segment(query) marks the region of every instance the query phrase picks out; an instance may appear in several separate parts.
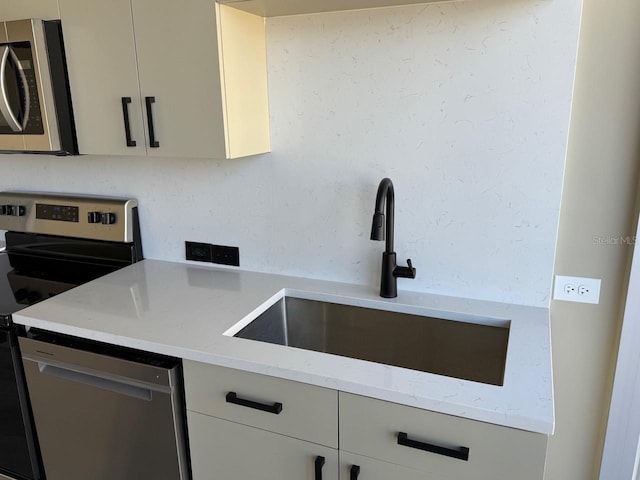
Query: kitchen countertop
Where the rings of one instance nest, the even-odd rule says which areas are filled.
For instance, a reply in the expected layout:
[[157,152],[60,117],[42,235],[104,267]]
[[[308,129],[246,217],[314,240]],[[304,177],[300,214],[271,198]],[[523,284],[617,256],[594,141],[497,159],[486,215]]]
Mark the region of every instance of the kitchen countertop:
[[[156,260],[145,260],[22,310],[14,315],[14,323],[173,356],[279,377],[481,421],[547,434],[553,433],[554,419],[549,309],[403,291],[394,299],[381,299],[373,287]],[[239,330],[238,322],[246,324],[285,293],[289,295],[381,309],[470,321],[485,317],[489,323],[509,320],[511,323],[504,386],[495,386],[322,353],[236,338],[223,334]]]

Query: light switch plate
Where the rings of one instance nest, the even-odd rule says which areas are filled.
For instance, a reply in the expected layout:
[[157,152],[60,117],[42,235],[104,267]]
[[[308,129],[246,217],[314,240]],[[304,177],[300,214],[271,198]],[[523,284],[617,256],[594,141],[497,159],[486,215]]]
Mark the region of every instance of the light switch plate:
[[594,304],[598,304],[600,295],[601,279],[556,275],[555,277],[554,292],[553,299],[558,300],[585,303]]

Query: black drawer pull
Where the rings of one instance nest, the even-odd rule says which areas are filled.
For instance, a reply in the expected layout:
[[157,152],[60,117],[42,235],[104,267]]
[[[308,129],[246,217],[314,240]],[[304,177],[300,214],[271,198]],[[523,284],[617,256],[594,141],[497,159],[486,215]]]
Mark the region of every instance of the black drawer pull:
[[360,472],[360,467],[356,465],[352,465],[350,471],[350,480],[357,480],[359,476]]
[[275,414],[279,414],[282,412],[283,406],[281,402],[276,402],[270,405],[257,402],[246,399],[240,398],[237,396],[236,392],[228,392],[226,395],[226,402],[247,407],[271,413]]
[[325,463],[325,457],[321,456],[317,456],[315,460],[315,480],[322,480],[322,469]]
[[132,139],[131,132],[129,115],[128,106],[132,101],[131,97],[121,97],[121,101],[122,105],[123,115],[125,131],[126,143],[127,147],[134,147],[137,145],[135,140]]
[[464,447],[459,447],[458,449],[454,449],[440,446],[415,440],[409,439],[407,433],[402,432],[398,432],[397,443],[400,445],[450,457],[461,460],[468,461],[470,448]]

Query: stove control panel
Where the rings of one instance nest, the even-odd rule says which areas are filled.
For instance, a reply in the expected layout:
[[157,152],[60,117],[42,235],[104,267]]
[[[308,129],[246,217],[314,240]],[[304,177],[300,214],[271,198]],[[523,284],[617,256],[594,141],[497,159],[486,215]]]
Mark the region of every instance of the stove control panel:
[[133,199],[96,196],[66,195],[29,192],[0,192],[0,229],[4,230],[121,242],[134,242],[134,228],[137,228],[137,201]]
[[70,222],[78,222],[79,218],[79,208],[75,206],[61,205],[55,205],[40,203],[36,203],[36,219],[63,221]]

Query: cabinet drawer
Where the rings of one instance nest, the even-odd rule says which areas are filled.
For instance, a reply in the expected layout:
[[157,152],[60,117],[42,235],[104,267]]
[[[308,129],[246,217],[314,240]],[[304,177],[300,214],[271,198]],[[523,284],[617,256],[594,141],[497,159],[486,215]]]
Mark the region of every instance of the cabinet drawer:
[[[437,478],[450,478],[458,480],[491,480],[502,479],[543,480],[548,436],[432,412],[341,392],[340,397],[340,449],[421,470]],[[407,436],[402,441],[405,445],[399,445],[403,432]]]
[[337,391],[253,373],[189,361],[183,361],[187,410],[193,411],[328,446],[334,448],[338,448],[338,397]]

